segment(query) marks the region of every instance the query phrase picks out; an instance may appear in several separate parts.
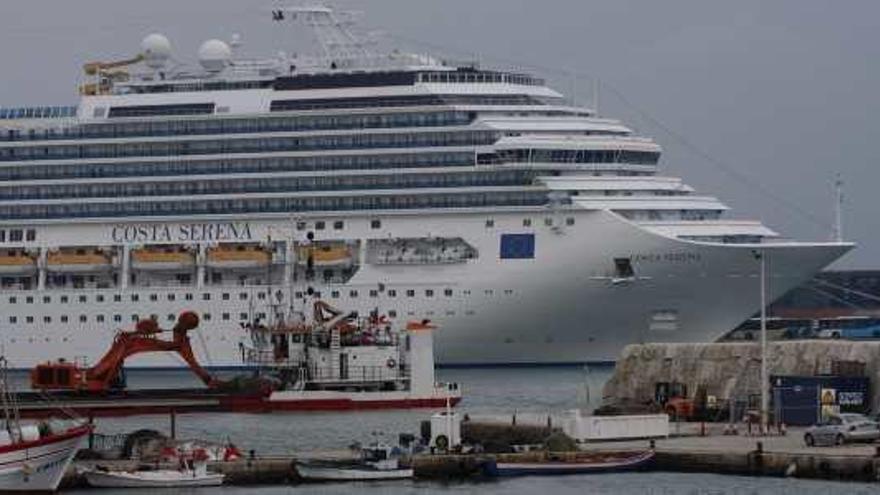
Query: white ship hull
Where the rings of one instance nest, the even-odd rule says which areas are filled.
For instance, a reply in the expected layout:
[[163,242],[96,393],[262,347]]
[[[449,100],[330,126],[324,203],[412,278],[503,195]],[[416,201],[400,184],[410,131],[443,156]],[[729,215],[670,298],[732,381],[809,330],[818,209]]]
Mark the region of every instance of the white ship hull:
[[87,481],[92,487],[111,488],[172,488],[210,486],[221,486],[226,475],[220,474],[200,474],[184,471],[158,470],[156,471],[126,472],[118,472],[88,471],[85,475]]
[[0,493],[47,492],[54,492],[76,453],[82,440],[90,432],[86,426],[55,437],[31,442],[26,445],[0,447]]
[[413,469],[394,469],[384,470],[352,467],[348,468],[342,466],[324,465],[318,465],[303,463],[297,463],[296,470],[303,479],[315,481],[371,481],[401,479],[409,479],[413,478],[414,473]]
[[[568,211],[556,214],[544,209],[512,212],[395,215],[384,220],[382,231],[370,230],[368,217],[346,217],[346,230],[321,232],[321,240],[433,236],[455,234],[477,249],[479,256],[466,262],[413,265],[363,264],[346,284],[298,281],[291,286],[273,285],[269,292],[286,302],[291,294],[312,287],[335,306],[367,312],[377,307],[384,312],[395,311],[399,319],[433,319],[441,329],[436,334],[437,360],[442,365],[533,363],[568,363],[613,361],[625,344],[646,341],[702,342],[718,338],[758,310],[759,265],[754,254],[757,249],[767,254],[769,273],[769,296],[771,300],[800,284],[851,248],[850,244],[788,243],[752,245],[695,243],[657,235],[608,211]],[[0,318],[16,317],[17,324],[4,326],[3,341],[13,367],[27,368],[47,359],[85,357],[94,362],[108,349],[115,328],[133,326],[133,319],[155,315],[161,323],[185,310],[197,310],[204,318],[194,345],[203,363],[216,367],[241,366],[238,343],[246,337],[238,324],[258,311],[268,311],[266,286],[206,285],[199,287],[141,287],[5,292],[0,300]],[[43,238],[52,243],[81,236],[112,246],[115,226],[86,224],[47,229]],[[499,238],[504,233],[535,233],[534,259],[500,259]],[[275,222],[249,222],[249,230],[254,241],[273,231],[291,231],[289,219]],[[134,357],[130,365],[141,367],[180,367],[180,363],[169,356],[155,354]],[[630,280],[614,280],[611,275],[616,257],[631,257],[636,276]],[[561,215],[575,218],[574,226],[546,227],[543,219]],[[523,218],[532,218],[532,227],[523,227]]]

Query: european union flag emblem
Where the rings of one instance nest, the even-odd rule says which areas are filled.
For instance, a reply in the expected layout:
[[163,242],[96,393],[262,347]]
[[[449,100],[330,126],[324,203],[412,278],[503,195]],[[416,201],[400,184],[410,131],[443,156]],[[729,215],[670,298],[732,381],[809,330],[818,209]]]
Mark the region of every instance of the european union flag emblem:
[[500,259],[533,259],[535,250],[535,239],[534,234],[502,234],[500,244]]

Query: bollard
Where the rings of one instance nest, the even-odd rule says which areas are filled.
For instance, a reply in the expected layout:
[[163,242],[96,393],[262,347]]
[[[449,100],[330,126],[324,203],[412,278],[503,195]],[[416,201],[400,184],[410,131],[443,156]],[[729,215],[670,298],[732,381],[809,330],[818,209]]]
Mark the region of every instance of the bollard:
[[756,452],[760,454],[763,453],[763,443],[762,441],[758,441],[757,443]]

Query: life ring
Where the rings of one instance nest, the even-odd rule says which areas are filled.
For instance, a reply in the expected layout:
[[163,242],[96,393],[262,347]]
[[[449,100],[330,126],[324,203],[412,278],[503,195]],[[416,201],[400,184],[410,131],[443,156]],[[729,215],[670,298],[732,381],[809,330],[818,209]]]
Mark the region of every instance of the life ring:
[[444,451],[448,449],[449,445],[449,441],[446,435],[441,434],[436,437],[435,441],[435,445],[439,450]]
[[387,367],[392,369],[396,367],[397,363],[396,362],[393,358],[389,358],[386,363]]

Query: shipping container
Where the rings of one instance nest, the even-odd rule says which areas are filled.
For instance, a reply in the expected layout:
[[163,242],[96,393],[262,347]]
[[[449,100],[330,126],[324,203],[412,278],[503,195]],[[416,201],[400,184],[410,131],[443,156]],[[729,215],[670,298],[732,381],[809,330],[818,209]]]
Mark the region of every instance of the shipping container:
[[825,415],[832,413],[848,412],[865,414],[869,412],[870,404],[870,380],[866,377],[820,375],[816,376],[771,376],[771,392],[772,410],[778,419],[788,425],[812,425]]

